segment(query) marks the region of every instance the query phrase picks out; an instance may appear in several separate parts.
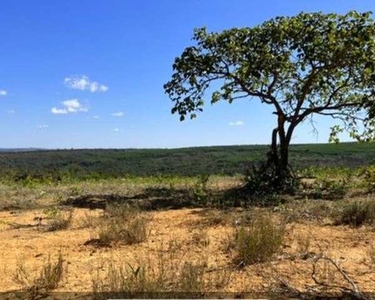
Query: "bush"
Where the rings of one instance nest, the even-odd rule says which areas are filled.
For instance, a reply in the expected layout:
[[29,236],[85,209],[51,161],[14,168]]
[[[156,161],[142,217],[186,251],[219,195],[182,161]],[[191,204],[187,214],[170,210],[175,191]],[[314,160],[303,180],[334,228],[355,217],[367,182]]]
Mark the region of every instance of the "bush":
[[105,213],[102,219],[98,221],[97,230],[98,238],[101,245],[109,245],[114,242],[114,243],[118,242],[130,245],[143,242],[147,239],[147,225],[149,221],[149,218],[143,214],[136,208],[127,205],[117,204],[107,205]]
[[63,230],[68,228],[72,222],[73,214],[73,210],[69,210],[65,212],[62,212],[62,211],[55,208],[55,209],[50,210],[45,214],[49,215],[50,220],[48,224],[47,230],[50,231]]
[[360,226],[364,224],[371,224],[375,222],[375,200],[363,200],[361,201],[353,201],[349,203],[345,204],[334,213],[335,224],[338,225],[345,224],[343,225],[348,225],[356,227]]
[[305,194],[310,197],[316,199],[325,199],[330,200],[341,199],[345,196],[349,189],[349,179],[333,180],[323,179],[319,179],[309,188],[307,188]]
[[364,177],[364,181],[365,187],[369,192],[374,192],[375,190],[375,165],[372,165],[365,168],[364,169],[361,175],[365,176]]
[[200,175],[197,182],[195,184],[193,190],[193,202],[195,205],[202,206],[206,206],[208,203],[210,199],[210,194],[208,188],[209,175]]
[[283,238],[284,238],[285,226],[278,224],[272,220],[271,216],[259,216],[250,222],[248,226],[243,226],[236,230],[233,242],[233,244],[237,252],[236,262],[240,264],[245,265],[268,261],[274,254],[278,252],[282,244]]

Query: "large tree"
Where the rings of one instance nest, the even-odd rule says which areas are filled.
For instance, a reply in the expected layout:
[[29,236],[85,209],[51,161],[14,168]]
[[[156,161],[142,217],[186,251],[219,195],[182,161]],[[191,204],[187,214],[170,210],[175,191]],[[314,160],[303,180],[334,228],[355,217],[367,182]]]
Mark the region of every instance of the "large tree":
[[[374,131],[374,123],[372,117],[375,92],[375,26],[370,12],[362,13],[351,11],[345,15],[314,13],[304,13],[291,17],[277,17],[252,28],[235,28],[218,32],[208,32],[204,27],[194,30],[194,45],[186,48],[173,64],[174,73],[170,81],[164,85],[164,89],[174,103],[171,113],[178,113],[183,121],[187,115],[194,119],[201,110],[206,96],[212,104],[222,100],[230,102],[235,100],[257,98],[260,102],[273,107],[276,118],[276,125],[272,132],[270,156],[268,160],[274,167],[276,177],[283,178],[289,169],[288,153],[289,145],[296,127],[316,114],[336,118],[341,122],[332,128],[331,138],[335,139],[338,132],[346,128],[353,138],[371,138]],[[207,95],[207,89],[212,85],[216,89]]]

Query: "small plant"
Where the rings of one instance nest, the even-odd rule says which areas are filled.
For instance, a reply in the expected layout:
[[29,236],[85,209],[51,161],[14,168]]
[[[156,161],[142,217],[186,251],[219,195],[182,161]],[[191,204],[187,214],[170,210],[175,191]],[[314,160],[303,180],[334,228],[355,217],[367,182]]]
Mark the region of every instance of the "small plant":
[[200,206],[204,206],[208,204],[209,196],[209,191],[207,186],[209,179],[210,175],[200,175],[197,182],[195,183],[193,191],[193,200],[195,204]]
[[205,269],[204,265],[195,264],[190,262],[185,262],[182,267],[180,272],[180,276],[179,280],[178,285],[179,290],[184,292],[191,293],[196,293],[203,290],[204,283],[203,278]]
[[131,244],[140,243],[146,240],[148,235],[147,228],[149,218],[143,214],[137,208],[126,205],[116,204],[112,204],[107,206],[104,216],[97,222],[97,226],[96,228],[100,244],[105,245],[109,245],[112,243],[118,243]]
[[327,178],[317,180],[312,185],[308,187],[305,185],[302,193],[311,198],[316,199],[324,199],[331,200],[342,199],[347,193],[349,189],[349,177],[342,179],[338,180],[326,179]]
[[263,262],[270,260],[274,254],[278,252],[282,244],[283,238],[284,238],[285,226],[278,224],[272,220],[271,216],[257,216],[247,227],[241,226],[235,233],[233,244],[237,252],[236,262],[241,265],[245,265]]
[[[124,263],[118,264],[110,263],[104,277],[97,274],[93,281],[93,290],[95,294],[105,293],[106,295],[111,294],[117,297],[123,297],[135,298],[133,297],[160,298],[161,293],[168,293],[169,296],[179,297],[184,296],[198,296],[204,291],[205,285],[204,277],[207,270],[207,266],[205,262],[201,263],[197,263],[189,261],[185,261],[161,254],[160,254],[156,260],[150,259],[142,259],[136,264]],[[210,281],[210,286],[222,286],[227,282],[228,277],[223,278],[222,272],[218,272],[218,277],[212,277]]]
[[21,263],[19,263],[13,276],[13,281],[18,284],[22,286],[22,288],[31,292],[35,295],[42,292],[48,292],[53,290],[57,288],[63,278],[66,269],[64,265],[64,260],[61,251],[56,262],[51,261],[50,255],[48,259],[42,267],[40,271],[39,275],[35,276],[31,275],[31,273],[25,265]]
[[338,209],[334,214],[335,224],[340,225],[342,224],[351,226],[356,227],[366,224],[373,224],[375,221],[375,200],[363,200],[361,201],[353,201],[349,203],[343,205],[343,207]]
[[365,188],[370,192],[374,192],[375,190],[375,165],[371,165],[363,169],[363,170],[361,174],[364,178],[363,182],[364,181]]
[[73,210],[69,210],[65,212],[64,212],[60,210],[53,210],[49,217],[50,219],[47,229],[48,231],[52,231],[63,230],[68,228],[72,222],[73,216]]

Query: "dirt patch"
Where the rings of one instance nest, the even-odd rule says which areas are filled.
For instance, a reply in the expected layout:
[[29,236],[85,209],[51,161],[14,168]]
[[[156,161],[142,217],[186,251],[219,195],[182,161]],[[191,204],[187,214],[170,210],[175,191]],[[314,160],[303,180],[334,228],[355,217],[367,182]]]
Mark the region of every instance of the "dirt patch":
[[213,225],[206,221],[207,211],[202,213],[200,209],[185,209],[145,212],[151,216],[147,241],[133,245],[117,245],[113,247],[98,247],[97,238],[92,228],[82,226],[82,221],[89,215],[98,216],[102,213],[100,209],[75,208],[73,212],[73,220],[69,229],[51,232],[45,232],[42,227],[49,221],[44,218],[43,210],[24,211],[15,213],[10,211],[0,212],[0,270],[0,292],[19,291],[22,287],[12,280],[18,264],[23,263],[32,273],[38,273],[41,267],[48,257],[55,258],[62,252],[68,270],[56,292],[93,292],[93,279],[98,273],[105,274],[108,262],[119,264],[126,262],[134,265],[142,259],[154,259],[163,248],[175,246],[175,254],[181,261],[186,260],[198,262],[204,259],[207,263],[209,272],[213,274],[224,268],[230,270],[230,279],[226,285],[216,290],[220,292],[269,294],[287,290],[318,294],[324,291],[338,292],[337,285],[349,290],[353,288],[334,266],[320,260],[315,266],[319,281],[327,285],[324,289],[315,282],[312,275],[314,262],[318,255],[323,254],[336,262],[345,273],[353,280],[360,291],[364,293],[375,292],[375,262],[370,259],[369,252],[375,245],[375,231],[369,227],[351,228],[344,226],[321,226],[313,222],[289,223],[286,227],[286,235],[281,252],[269,262],[237,268],[233,263],[233,252],[228,245],[228,238],[236,230],[232,222],[220,222],[216,219],[221,215],[214,215]]

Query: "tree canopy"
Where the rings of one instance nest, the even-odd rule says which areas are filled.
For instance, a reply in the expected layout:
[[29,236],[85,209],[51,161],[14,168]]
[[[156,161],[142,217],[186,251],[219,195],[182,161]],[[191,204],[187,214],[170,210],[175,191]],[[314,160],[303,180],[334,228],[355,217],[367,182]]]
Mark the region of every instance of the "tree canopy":
[[[200,112],[207,97],[212,104],[222,100],[230,102],[244,98],[252,99],[256,98],[266,105],[271,105],[277,118],[276,127],[272,134],[274,158],[281,157],[286,169],[288,148],[293,132],[297,125],[309,119],[315,114],[333,117],[341,121],[332,128],[331,140],[336,140],[338,133],[345,129],[349,131],[352,137],[361,140],[373,139],[375,130],[375,107],[374,103],[375,91],[375,25],[370,12],[360,13],[352,11],[344,15],[316,13],[303,13],[290,17],[277,17],[252,28],[235,28],[218,32],[209,32],[204,28],[195,29],[193,38],[195,44],[185,49],[180,57],[176,57],[173,67],[174,72],[170,81],[164,85],[164,89],[174,103],[171,113],[178,113],[182,121],[188,116],[194,118]],[[215,81],[215,90],[208,96],[207,90]],[[278,142],[279,150],[275,149]]]

